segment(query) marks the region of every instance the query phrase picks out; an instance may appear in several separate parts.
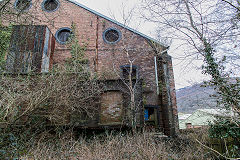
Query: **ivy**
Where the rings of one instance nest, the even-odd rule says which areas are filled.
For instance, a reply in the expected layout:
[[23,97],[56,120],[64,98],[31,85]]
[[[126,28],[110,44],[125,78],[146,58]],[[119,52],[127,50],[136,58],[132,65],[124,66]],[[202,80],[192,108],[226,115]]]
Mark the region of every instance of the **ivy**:
[[[217,92],[218,101],[218,106],[234,112],[234,116],[233,114],[232,117],[223,117],[216,120],[214,124],[210,124],[209,136],[213,138],[217,138],[226,140],[233,139],[237,142],[240,142],[240,118],[239,120],[240,112],[240,81],[237,77],[236,79],[231,78],[229,73],[225,72],[225,68],[224,63],[227,60],[225,55],[219,62],[214,56],[215,54],[213,49],[210,43],[203,39],[204,45],[204,53],[203,51],[204,58],[203,73],[211,76],[211,80],[207,83],[214,87]],[[235,157],[240,155],[239,149],[240,147],[240,143],[233,143],[231,146],[227,146],[227,150],[231,151],[231,157]]]
[[240,141],[240,129],[237,124],[236,124],[232,122],[228,119],[225,119],[221,118],[221,119],[216,120],[214,124],[210,124],[209,134],[211,138],[218,138],[222,139],[227,138],[231,138]]

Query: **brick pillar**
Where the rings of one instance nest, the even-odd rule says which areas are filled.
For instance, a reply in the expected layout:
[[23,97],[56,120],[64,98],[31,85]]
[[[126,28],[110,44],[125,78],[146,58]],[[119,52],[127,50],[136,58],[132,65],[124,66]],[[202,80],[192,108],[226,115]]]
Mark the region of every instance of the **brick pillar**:
[[166,135],[171,136],[176,136],[176,133],[177,135],[179,129],[178,124],[177,108],[176,101],[176,96],[174,79],[171,56],[170,56],[166,53],[164,53],[164,54],[157,57],[158,68],[159,88],[159,100],[162,111],[162,118],[163,130]]

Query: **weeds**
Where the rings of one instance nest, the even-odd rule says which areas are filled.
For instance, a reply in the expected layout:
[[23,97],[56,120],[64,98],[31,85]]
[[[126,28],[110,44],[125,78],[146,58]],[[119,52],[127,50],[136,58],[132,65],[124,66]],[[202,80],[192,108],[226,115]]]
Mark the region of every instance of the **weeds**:
[[188,135],[183,138],[179,139],[180,138],[175,139],[163,138],[152,136],[146,132],[142,133],[138,133],[134,135],[127,133],[123,134],[122,131],[114,135],[113,132],[109,132],[101,133],[104,135],[96,135],[89,139],[84,138],[84,136],[80,136],[77,140],[73,136],[73,132],[69,131],[63,134],[59,137],[49,138],[54,135],[46,132],[40,134],[38,140],[35,140],[34,144],[29,148],[26,154],[21,156],[22,159],[61,159],[98,160],[112,159],[116,160],[129,159],[135,160],[136,159],[150,159],[155,160],[164,159],[214,159],[214,155],[210,152],[208,152],[195,142],[193,138],[190,137],[193,135]]

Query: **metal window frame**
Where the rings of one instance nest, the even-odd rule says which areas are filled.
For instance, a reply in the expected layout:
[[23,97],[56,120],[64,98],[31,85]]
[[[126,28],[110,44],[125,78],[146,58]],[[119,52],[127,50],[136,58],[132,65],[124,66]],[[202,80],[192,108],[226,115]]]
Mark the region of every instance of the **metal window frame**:
[[58,0],[53,0],[55,1],[59,4],[58,5],[56,9],[50,11],[45,9],[44,4],[49,0],[44,0],[41,5],[42,10],[46,12],[54,12],[59,9],[60,5],[60,1]]
[[[122,38],[122,34],[120,30],[116,28],[112,27],[111,27],[109,28],[108,28],[104,31],[102,36],[104,41],[105,42],[109,44],[114,44],[118,43],[121,39]],[[108,41],[106,38],[106,33],[111,30],[114,30],[118,32],[119,36],[118,40],[117,40],[113,42]]]
[[22,0],[16,0],[14,3],[14,9],[18,11],[19,12],[27,12],[32,6],[32,0],[25,0],[30,2],[30,3],[29,7],[27,9],[23,10],[18,9],[17,7],[17,3]]
[[65,45],[67,41],[64,42],[59,40],[58,35],[62,30],[69,30],[71,34],[72,30],[72,29],[68,27],[63,27],[59,29],[58,29],[55,34],[56,41],[60,44],[64,45],[64,43]]

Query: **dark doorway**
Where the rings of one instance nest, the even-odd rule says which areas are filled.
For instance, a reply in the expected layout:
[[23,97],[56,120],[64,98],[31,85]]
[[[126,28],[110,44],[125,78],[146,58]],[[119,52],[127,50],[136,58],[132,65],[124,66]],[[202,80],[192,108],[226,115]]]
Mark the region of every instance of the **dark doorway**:
[[145,105],[144,108],[144,118],[145,124],[146,126],[150,126],[156,128],[158,127],[159,123],[158,124],[159,118],[159,106],[153,105]]

